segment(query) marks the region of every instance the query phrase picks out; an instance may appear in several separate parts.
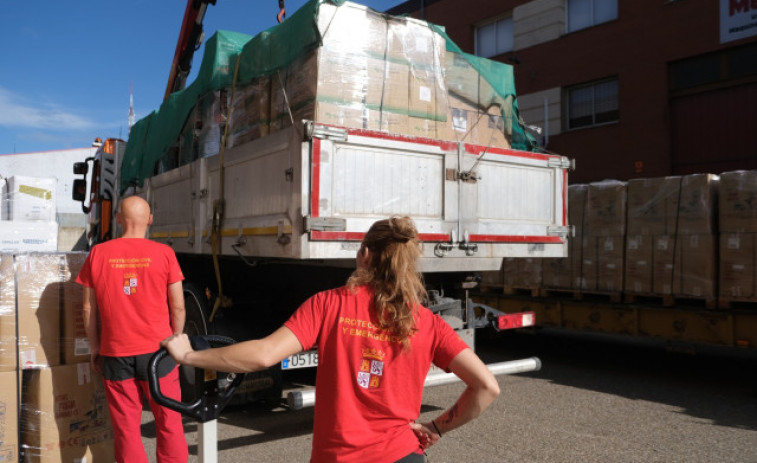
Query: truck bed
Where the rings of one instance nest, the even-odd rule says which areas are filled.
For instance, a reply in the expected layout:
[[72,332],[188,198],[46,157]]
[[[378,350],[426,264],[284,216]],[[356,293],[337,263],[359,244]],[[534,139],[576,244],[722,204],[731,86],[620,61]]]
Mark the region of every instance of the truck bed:
[[220,254],[255,259],[279,259],[337,264],[353,259],[365,232],[374,221],[394,215],[407,215],[414,218],[423,242],[422,272],[499,270],[503,257],[563,257],[567,255],[567,173],[571,161],[561,156],[487,147],[458,142],[403,136],[385,132],[342,128],[306,122],[147,179],[138,193],[152,205],[155,219],[149,237],[171,245],[177,253],[212,254],[211,239],[214,227],[220,240]]

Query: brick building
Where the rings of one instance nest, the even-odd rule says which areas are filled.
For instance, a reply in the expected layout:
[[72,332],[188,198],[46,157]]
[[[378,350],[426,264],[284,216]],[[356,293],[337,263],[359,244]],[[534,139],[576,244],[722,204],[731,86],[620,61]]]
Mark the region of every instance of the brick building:
[[465,51],[513,65],[521,114],[526,123],[542,128],[541,138],[548,150],[576,159],[578,169],[571,174],[571,182],[586,182],[610,178],[622,180],[688,173],[719,173],[729,170],[757,168],[757,1],[745,0],[409,0],[387,11],[392,14],[408,14],[444,26],[451,39]]

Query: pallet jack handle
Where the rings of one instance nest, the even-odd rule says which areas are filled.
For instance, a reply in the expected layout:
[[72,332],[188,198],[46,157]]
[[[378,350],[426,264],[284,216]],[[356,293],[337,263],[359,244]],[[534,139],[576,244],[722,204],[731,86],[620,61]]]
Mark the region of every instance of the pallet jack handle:
[[[169,356],[168,351],[162,348],[152,355],[148,367],[148,379],[150,391],[153,398],[157,403],[186,416],[191,417],[202,423],[217,419],[223,409],[230,401],[236,388],[243,380],[245,374],[228,374],[229,383],[224,387],[220,388],[217,381],[206,381],[202,396],[192,403],[185,403],[164,396],[160,389],[158,370],[159,363]],[[213,335],[190,337],[190,343],[195,350],[200,350],[234,344],[234,340],[228,337]]]

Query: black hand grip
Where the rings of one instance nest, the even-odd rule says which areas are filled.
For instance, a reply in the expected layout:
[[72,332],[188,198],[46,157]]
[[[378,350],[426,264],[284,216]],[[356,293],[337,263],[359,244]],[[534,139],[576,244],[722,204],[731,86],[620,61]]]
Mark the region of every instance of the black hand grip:
[[[162,348],[153,354],[148,365],[148,379],[151,396],[158,404],[203,422],[209,421],[217,418],[224,407],[231,399],[236,388],[244,378],[244,374],[236,374],[230,384],[221,391],[217,386],[206,386],[205,393],[193,403],[184,403],[164,396],[160,390],[158,368],[160,362],[170,355],[168,351]],[[190,343],[195,350],[202,350],[213,347],[219,347],[234,344],[234,340],[225,336],[209,335],[207,336],[196,336],[190,337]]]

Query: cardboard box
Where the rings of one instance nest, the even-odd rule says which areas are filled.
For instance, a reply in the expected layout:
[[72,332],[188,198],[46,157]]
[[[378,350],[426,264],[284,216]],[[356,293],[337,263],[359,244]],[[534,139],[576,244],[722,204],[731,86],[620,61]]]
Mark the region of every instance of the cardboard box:
[[510,148],[510,143],[505,134],[506,128],[505,120],[498,106],[494,106],[486,110],[481,110],[476,113],[476,120],[472,128],[472,143],[487,147]]
[[60,297],[62,290],[61,267],[61,254],[54,253],[46,254],[19,254],[15,256],[18,326],[19,363],[21,368],[35,368],[60,365]]
[[57,222],[48,222],[0,221],[0,252],[10,253],[23,252],[53,252],[57,251],[58,245],[58,237],[59,227]]
[[755,297],[755,233],[723,233],[720,235],[719,254],[719,296],[727,300],[731,299],[750,298]]
[[648,235],[635,235],[626,237],[625,274],[624,289],[626,293],[633,294],[652,294],[653,290],[653,237]]
[[18,448],[19,448],[18,435],[19,410],[18,409],[19,400],[17,371],[0,372],[0,463],[14,463],[19,461]]
[[408,17],[389,17],[385,19],[387,23],[386,60],[406,63],[417,69],[431,69],[435,74],[443,75],[446,59],[446,40],[429,27],[427,23]]
[[757,170],[737,171],[726,172],[720,175],[719,194],[719,231],[727,233],[748,233],[757,232]]
[[313,119],[314,105],[317,93],[318,79],[318,48],[298,56],[287,68],[273,73],[271,77],[271,112],[270,134],[290,126],[292,118],[296,121],[301,119],[297,117],[293,114],[310,104],[311,110],[308,115],[306,111],[304,119]]
[[447,140],[473,143],[473,128],[478,121],[478,110],[476,106],[456,97],[450,95],[449,102],[449,106],[446,118],[446,124],[443,125],[440,131],[440,138]]
[[675,296],[702,298],[708,300],[714,300],[717,296],[717,237],[713,234],[694,234],[692,235],[677,235],[678,247],[676,265],[676,273],[680,276],[675,279],[673,291]]
[[678,243],[675,235],[659,235],[654,237],[653,252],[653,292],[658,295],[672,295],[674,286],[675,278],[679,276],[675,274],[675,259],[678,251],[677,246]]
[[15,175],[6,179],[3,193],[3,219],[15,221],[31,221],[54,222],[56,218],[56,198],[57,178],[41,178]]
[[542,283],[542,259],[536,258],[505,258],[503,264],[503,276],[504,286],[514,289],[535,289],[541,287]]
[[544,258],[542,265],[542,271],[543,287],[549,289],[571,289],[574,282],[570,258]]
[[597,290],[601,292],[618,293],[622,292],[624,285],[624,236],[618,235],[614,236],[609,236],[595,237],[597,242],[596,246],[597,252],[597,282],[596,286]]
[[[316,19],[319,30],[325,31],[321,39],[324,47],[362,55],[383,57],[387,47],[387,22],[384,14],[357,4],[346,4],[340,7],[329,3],[319,5],[319,13]],[[360,30],[360,34],[353,33]]]
[[599,265],[598,258],[597,237],[585,235],[582,238],[581,270],[580,275],[576,282],[579,290],[591,292],[597,290],[598,267]]
[[685,235],[697,235],[711,234],[717,232],[717,221],[719,176],[711,174],[693,174],[684,176],[682,179],[677,228],[677,233]]
[[63,284],[62,319],[62,335],[61,340],[62,362],[68,364],[86,362],[90,361],[90,347],[85,328],[82,311],[83,295],[83,288],[75,281],[85,261],[88,254],[81,252],[64,254],[61,275]]
[[677,218],[682,178],[678,176],[672,176],[629,180],[627,184],[627,234],[632,235],[658,235],[675,234],[677,229]]
[[619,293],[623,291],[624,263],[624,237],[619,235],[611,236],[592,236],[586,235],[583,240],[582,271],[580,281],[580,289],[587,292],[614,293]]
[[271,92],[271,81],[270,76],[264,76],[255,79],[251,82],[239,85],[234,90],[228,139],[228,146],[233,147],[264,136],[269,133],[269,128],[271,104],[270,100]]
[[365,102],[369,109],[384,113],[388,112],[408,116],[410,84],[409,78],[410,70],[406,63],[400,63],[381,58],[369,58],[366,62],[366,77],[365,81],[366,89]]
[[584,226],[583,234],[598,236],[623,236],[626,232],[626,183],[614,180],[606,180],[589,184],[587,195],[586,220]]
[[18,367],[18,349],[16,300],[15,271],[13,255],[9,254],[2,254],[0,257],[0,371],[15,371]]
[[21,418],[21,449],[25,462],[55,463],[114,462],[113,434],[101,375],[92,370],[89,362],[23,371],[23,404]]

